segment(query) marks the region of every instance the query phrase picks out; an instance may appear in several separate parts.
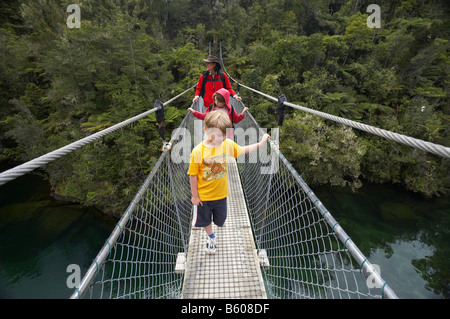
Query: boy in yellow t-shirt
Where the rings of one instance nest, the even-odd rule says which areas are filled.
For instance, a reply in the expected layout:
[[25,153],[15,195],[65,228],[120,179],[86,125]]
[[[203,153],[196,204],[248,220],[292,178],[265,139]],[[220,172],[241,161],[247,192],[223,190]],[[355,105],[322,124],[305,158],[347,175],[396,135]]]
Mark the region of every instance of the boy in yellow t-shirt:
[[227,155],[236,158],[243,154],[247,154],[256,150],[267,142],[269,135],[265,133],[260,142],[250,145],[242,147],[231,140],[226,138],[226,130],[232,128],[232,124],[228,116],[224,112],[218,111],[211,111],[205,116],[204,123],[204,127],[206,138],[203,142],[196,146],[191,153],[188,174],[190,177],[190,183],[192,195],[191,201],[194,206],[193,224],[197,227],[203,227],[208,235],[207,240],[206,251],[209,255],[215,253],[216,237],[212,229],[212,219],[218,227],[223,226],[227,216],[228,178],[227,173]]

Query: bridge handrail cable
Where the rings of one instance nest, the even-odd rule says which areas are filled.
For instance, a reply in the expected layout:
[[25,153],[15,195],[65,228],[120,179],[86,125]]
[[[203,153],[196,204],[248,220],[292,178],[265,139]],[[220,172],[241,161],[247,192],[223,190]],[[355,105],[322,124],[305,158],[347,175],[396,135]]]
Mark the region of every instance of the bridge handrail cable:
[[[340,117],[323,112],[315,110],[288,102],[284,101],[284,105],[327,119],[342,124],[376,135],[422,150],[447,158],[450,158],[450,147],[446,147],[442,145],[437,144],[386,130]],[[223,69],[229,78],[239,85],[247,89],[274,101],[278,102],[277,98],[247,86],[232,78],[226,70],[222,62]]]
[[[398,299],[397,295],[381,276],[378,272],[361,251],[320,200],[313,191],[302,178],[296,170],[274,143],[270,140],[270,147],[273,153],[280,159],[306,195],[320,213],[323,218],[332,229],[347,250],[360,266],[360,271],[369,281],[369,276],[379,287],[383,287],[382,292],[382,297],[389,299]],[[256,121],[249,111],[247,115],[249,121],[253,122],[256,127],[261,130]],[[232,100],[232,103],[239,104],[243,107],[243,103],[240,101]],[[274,174],[271,172],[270,177]],[[259,247],[259,242],[257,239],[258,245]]]
[[[93,261],[83,277],[78,288],[77,286],[69,299],[81,299],[86,294],[90,287],[95,282],[100,270],[108,258],[111,254],[111,251],[114,247],[129,223],[132,215],[134,214],[139,202],[145,198],[145,194],[153,180],[163,163],[169,155],[171,150],[170,146],[174,143],[177,135],[173,135],[168,143],[169,147],[165,148],[163,152],[131,202],[118,222],[103,246]],[[179,126],[184,127],[186,123],[192,116],[191,112],[189,110]],[[199,102],[196,102],[191,106],[195,108],[198,107]],[[173,99],[166,102],[165,105],[174,100],[178,96]],[[193,86],[180,95],[180,96],[193,88]],[[183,241],[183,246],[187,244]],[[171,185],[172,191],[173,189],[173,185]],[[155,109],[149,111],[154,111]]]
[[[77,149],[103,137],[109,134],[157,111],[157,107],[154,108],[135,116],[117,124],[72,143],[22,164],[13,168],[0,173],[0,185],[4,184],[38,168],[67,154],[72,152]],[[167,105],[194,88],[193,86],[164,103],[163,106]]]

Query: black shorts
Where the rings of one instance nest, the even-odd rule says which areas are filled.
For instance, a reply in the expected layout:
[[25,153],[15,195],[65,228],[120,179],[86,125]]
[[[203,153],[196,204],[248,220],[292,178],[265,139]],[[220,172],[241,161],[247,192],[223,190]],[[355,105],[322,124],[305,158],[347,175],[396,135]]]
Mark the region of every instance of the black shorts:
[[224,225],[227,215],[227,198],[213,201],[202,201],[203,205],[194,206],[193,213],[193,218],[192,225],[198,227],[205,227],[211,224],[213,220],[214,224],[220,227]]

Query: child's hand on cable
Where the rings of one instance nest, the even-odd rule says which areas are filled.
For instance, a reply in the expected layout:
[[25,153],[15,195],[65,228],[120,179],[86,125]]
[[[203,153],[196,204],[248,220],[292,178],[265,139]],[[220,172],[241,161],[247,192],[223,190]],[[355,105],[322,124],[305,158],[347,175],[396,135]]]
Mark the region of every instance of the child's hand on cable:
[[266,142],[267,144],[267,142],[270,137],[270,135],[266,133],[267,134],[264,134],[257,146],[258,148],[262,147]]

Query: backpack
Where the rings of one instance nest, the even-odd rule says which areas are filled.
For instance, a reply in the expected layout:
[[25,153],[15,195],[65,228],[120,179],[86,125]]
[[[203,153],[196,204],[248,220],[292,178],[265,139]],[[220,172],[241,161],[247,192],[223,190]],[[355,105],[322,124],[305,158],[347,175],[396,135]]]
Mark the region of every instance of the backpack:
[[[203,75],[202,85],[201,90],[199,96],[200,96],[203,98],[204,98],[205,92],[205,88],[207,80],[208,74],[209,76],[209,71],[205,71],[202,73]],[[226,86],[225,77],[223,73],[223,72],[220,71],[216,74],[218,74],[222,81],[223,87],[224,88],[226,89]]]

